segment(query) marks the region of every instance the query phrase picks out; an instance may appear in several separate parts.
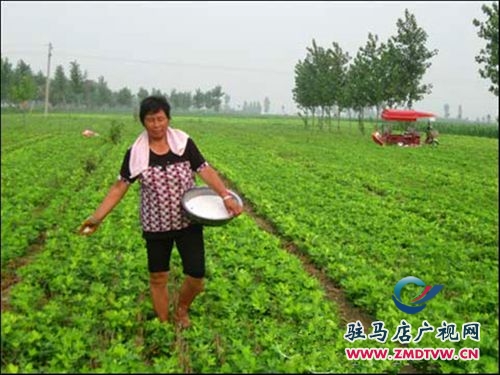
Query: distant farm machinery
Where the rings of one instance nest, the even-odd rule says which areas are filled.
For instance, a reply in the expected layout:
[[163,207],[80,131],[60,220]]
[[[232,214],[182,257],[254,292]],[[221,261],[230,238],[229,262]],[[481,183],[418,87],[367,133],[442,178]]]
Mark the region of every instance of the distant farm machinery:
[[431,121],[435,121],[435,115],[431,113],[409,110],[385,109],[381,115],[382,119],[386,121],[393,121],[406,122],[414,126],[407,126],[407,130],[402,133],[396,134],[392,132],[392,128],[390,125],[385,127],[382,132],[376,131],[371,135],[374,142],[382,146],[387,145],[395,145],[409,147],[421,146],[421,137],[415,125],[418,119],[428,119],[424,144],[436,146],[439,144],[438,138],[438,132],[432,128]]

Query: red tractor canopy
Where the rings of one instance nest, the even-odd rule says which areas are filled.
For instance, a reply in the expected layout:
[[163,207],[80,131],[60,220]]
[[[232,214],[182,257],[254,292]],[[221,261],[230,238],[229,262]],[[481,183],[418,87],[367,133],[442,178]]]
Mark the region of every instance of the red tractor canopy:
[[384,109],[381,115],[382,119],[389,121],[415,121],[420,118],[432,118],[437,117],[431,113],[412,110],[385,109]]

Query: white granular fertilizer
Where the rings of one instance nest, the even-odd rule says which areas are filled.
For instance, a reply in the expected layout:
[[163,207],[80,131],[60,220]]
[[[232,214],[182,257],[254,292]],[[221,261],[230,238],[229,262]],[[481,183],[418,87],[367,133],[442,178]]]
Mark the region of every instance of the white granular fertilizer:
[[186,204],[187,209],[194,215],[198,217],[215,220],[226,219],[230,217],[229,213],[228,213],[222,200],[219,196],[212,196],[206,195],[204,196],[198,196],[190,199]]

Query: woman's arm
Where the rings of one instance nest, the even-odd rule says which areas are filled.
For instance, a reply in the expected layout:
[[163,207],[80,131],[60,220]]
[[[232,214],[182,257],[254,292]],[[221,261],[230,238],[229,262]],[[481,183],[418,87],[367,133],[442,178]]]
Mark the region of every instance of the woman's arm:
[[129,184],[120,179],[113,184],[101,204],[96,210],[92,216],[97,220],[102,221],[112,210],[121,200],[128,190]]
[[89,235],[95,232],[100,224],[104,219],[121,200],[128,190],[129,186],[127,183],[122,180],[117,180],[111,187],[103,201],[92,215],[84,221],[79,230],[79,233],[82,234]]

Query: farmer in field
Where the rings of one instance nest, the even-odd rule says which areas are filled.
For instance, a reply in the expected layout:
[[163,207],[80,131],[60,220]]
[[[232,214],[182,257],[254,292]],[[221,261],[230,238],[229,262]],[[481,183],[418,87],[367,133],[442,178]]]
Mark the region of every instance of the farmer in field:
[[168,321],[169,300],[167,286],[170,259],[174,241],[181,257],[185,279],[180,289],[178,305],[174,318],[176,322],[184,328],[190,326],[188,310],[195,297],[204,289],[203,280],[205,273],[204,243],[202,226],[191,222],[182,214],[181,199],[185,191],[194,186],[194,172],[198,173],[202,180],[221,196],[229,213],[235,216],[242,212],[242,208],[229,193],[217,173],[206,161],[191,138],[185,132],[170,127],[170,106],[164,96],[149,96],[141,102],[139,116],[141,122],[145,129],[125,154],[118,178],[100,205],[92,215],[84,221],[79,230],[79,234],[88,235],[93,234],[103,220],[122,199],[132,183],[138,179],[140,183],[141,198],[140,213],[143,234],[146,244],[151,293],[154,309],[160,321]]
[[438,136],[438,132],[435,130],[433,128],[430,120],[428,120],[427,125],[426,132],[426,136],[425,143],[435,145],[435,146],[439,144],[439,142],[437,138]]

